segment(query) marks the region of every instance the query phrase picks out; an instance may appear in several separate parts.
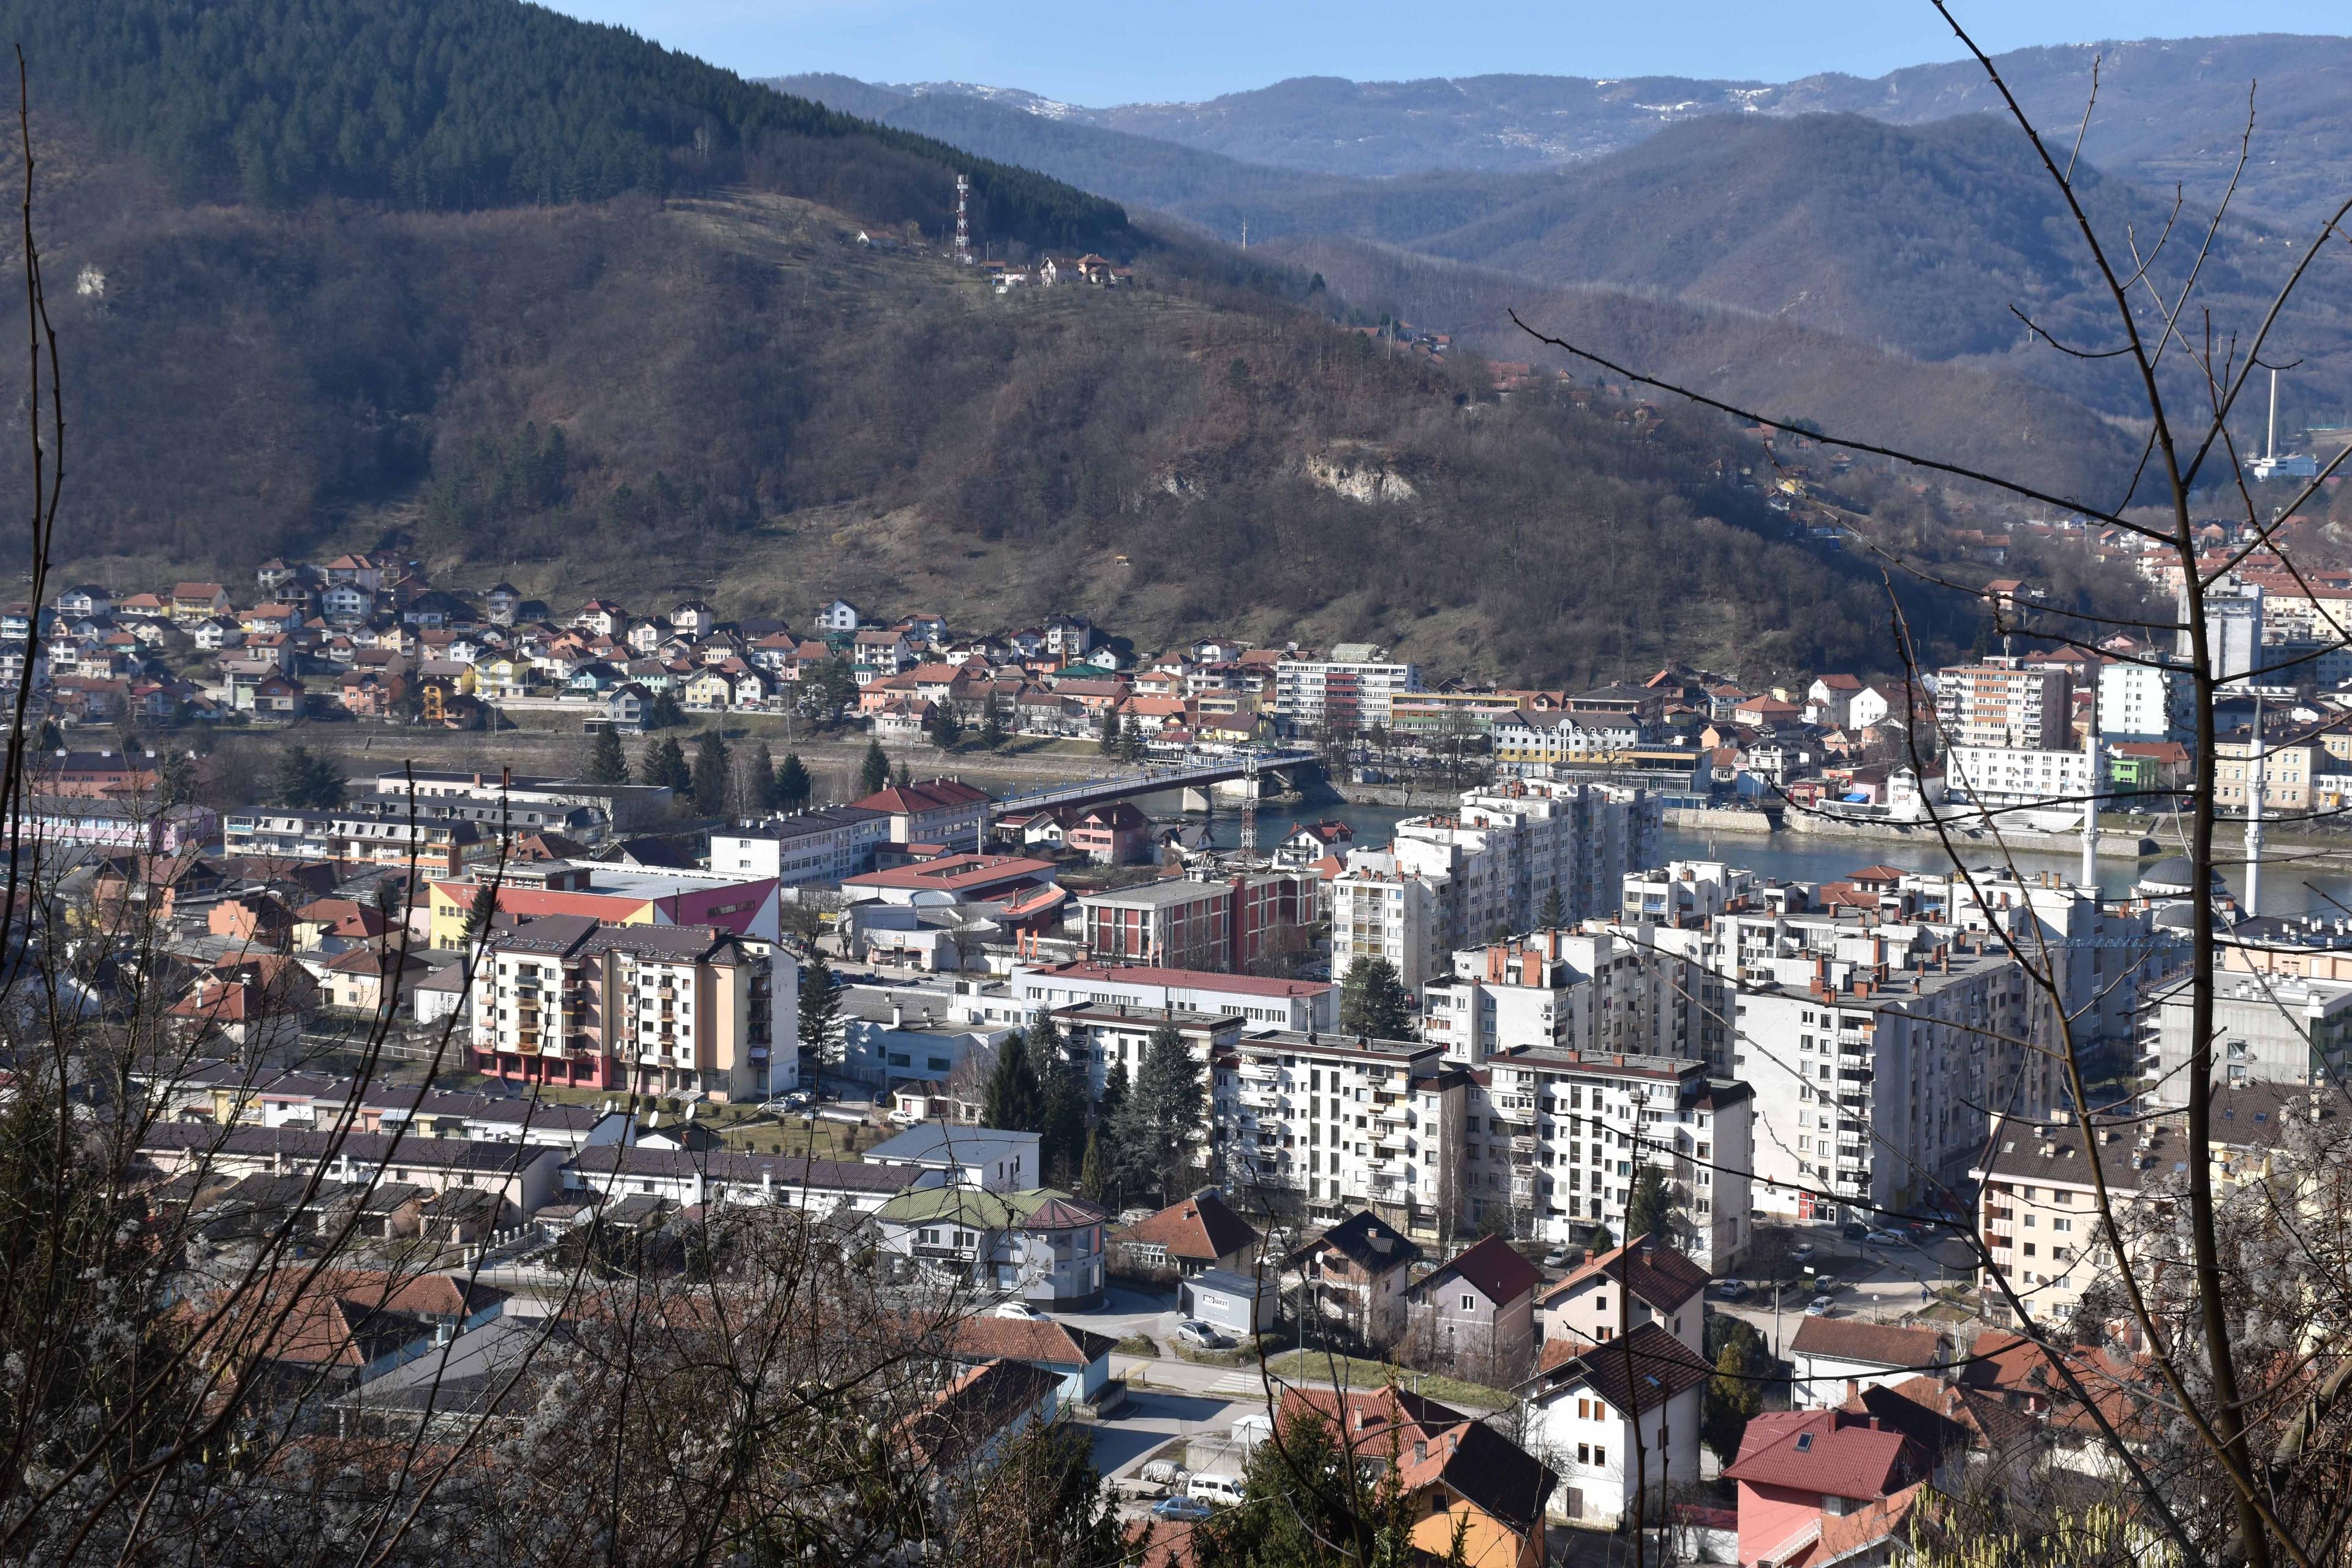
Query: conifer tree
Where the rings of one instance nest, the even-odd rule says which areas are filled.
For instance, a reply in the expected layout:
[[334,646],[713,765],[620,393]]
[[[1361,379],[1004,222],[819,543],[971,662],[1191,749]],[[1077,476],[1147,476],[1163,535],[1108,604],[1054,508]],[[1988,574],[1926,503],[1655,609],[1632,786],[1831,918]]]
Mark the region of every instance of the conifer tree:
[[730,776],[728,748],[717,729],[704,731],[698,742],[690,779],[694,805],[698,815],[708,816],[722,816],[727,809]]
[[1394,966],[1383,957],[1360,956],[1351,963],[1343,981],[1340,1024],[1343,1033],[1381,1039],[1412,1038],[1412,1016],[1409,1000]]
[[1557,930],[1568,924],[1566,910],[1557,886],[1547,889],[1540,903],[1535,924],[1538,930]]
[[788,813],[803,810],[808,805],[814,792],[813,778],[796,753],[788,753],[785,759],[775,770],[773,789],[774,809]]
[[586,771],[590,783],[604,785],[620,785],[629,784],[629,767],[619,732],[609,724],[598,730],[592,742]]
[[648,742],[641,759],[640,773],[646,784],[666,787],[680,794],[689,791],[693,784],[692,772],[676,737],[657,737]]
[[858,785],[860,797],[881,792],[889,783],[889,762],[877,739],[871,742],[861,762]]
[[999,1051],[996,1063],[984,1089],[982,1121],[987,1127],[1006,1131],[1038,1131],[1043,1119],[1042,1093],[1034,1064],[1030,1060],[1026,1036],[1017,1033],[1010,1037]]
[[835,1030],[841,1013],[840,990],[824,952],[815,950],[802,968],[798,1012],[798,1044],[818,1069],[831,1052]]

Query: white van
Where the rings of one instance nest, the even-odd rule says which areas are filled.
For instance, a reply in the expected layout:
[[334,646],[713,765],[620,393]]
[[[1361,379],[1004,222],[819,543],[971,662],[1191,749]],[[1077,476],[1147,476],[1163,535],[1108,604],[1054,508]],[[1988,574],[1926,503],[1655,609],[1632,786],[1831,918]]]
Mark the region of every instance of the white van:
[[1238,1506],[1244,1500],[1243,1481],[1237,1477],[1202,1473],[1192,1476],[1188,1485],[1186,1495],[1195,1500],[1223,1507]]

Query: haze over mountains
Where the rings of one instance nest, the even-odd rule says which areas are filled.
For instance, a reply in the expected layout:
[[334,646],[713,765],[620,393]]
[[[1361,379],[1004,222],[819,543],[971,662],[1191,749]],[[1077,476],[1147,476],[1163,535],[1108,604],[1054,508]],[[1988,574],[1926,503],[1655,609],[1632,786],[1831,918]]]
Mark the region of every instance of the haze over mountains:
[[[1503,309],[1542,295],[1492,286],[1517,278],[1542,291],[1616,288],[1716,311],[1757,312],[1808,331],[1817,387],[1874,379],[1865,363],[1891,353],[2038,381],[2095,415],[2134,415],[2136,392],[2105,368],[2049,351],[2011,308],[2064,342],[2107,347],[2113,310],[2053,191],[1976,64],[1915,67],[1871,80],[1828,74],[1781,84],[1654,78],[1612,81],[1523,75],[1382,83],[1304,78],[1201,103],[1080,108],[1011,89],[947,83],[887,88],[812,75],[782,83],[821,101],[1060,177],[1133,206],[1150,206],[1313,266],[1349,241],[1342,294],[1370,312],[1397,311],[1505,358],[1545,357],[1510,325]],[[2252,155],[2204,279],[2221,320],[2252,321],[2318,221],[2352,191],[2352,108],[2340,90],[2352,38],[2258,36],[2021,50],[1998,61],[2021,99],[2062,143],[2071,143],[2097,55],[2100,91],[2084,142],[2085,199],[2116,256],[2163,232],[2177,184],[2189,216],[2149,275],[2160,289],[2179,285],[2194,248],[2187,235],[2222,195],[2238,154],[2250,81],[2261,80]],[[2352,403],[2352,327],[2336,303],[2341,264],[2331,253],[2283,327],[2304,362],[2284,389],[2288,423],[2339,421]],[[1438,273],[1381,247],[1464,263],[1494,276],[1478,288],[1431,288]],[[1618,323],[1660,312],[1626,304],[1581,313],[1606,348]],[[2181,364],[2171,387],[2184,398],[2199,391]],[[1894,437],[1911,421],[1881,419],[1870,434]],[[2155,294],[2135,297],[2153,320]]]

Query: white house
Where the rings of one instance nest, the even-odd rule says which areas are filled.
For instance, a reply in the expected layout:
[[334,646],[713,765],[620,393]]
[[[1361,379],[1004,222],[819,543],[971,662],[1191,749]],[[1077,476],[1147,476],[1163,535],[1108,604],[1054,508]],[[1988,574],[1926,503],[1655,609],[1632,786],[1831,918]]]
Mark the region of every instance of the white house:
[[911,1127],[865,1152],[862,1158],[871,1163],[910,1164],[940,1174],[949,1185],[977,1187],[1004,1194],[1036,1187],[1042,1180],[1039,1133],[938,1122],[926,1122]]
[[864,621],[863,614],[856,606],[846,600],[836,598],[817,609],[813,616],[813,627],[819,636],[830,632],[851,633],[856,631]]
[[1847,1319],[1806,1316],[1790,1344],[1792,1371],[1790,1394],[1793,1408],[1835,1408],[1859,1389],[1891,1385],[1922,1375],[1935,1376],[1949,1358],[1941,1333],[1932,1328],[1913,1328]]
[[1618,1528],[1639,1485],[1652,1505],[1698,1481],[1702,1395],[1711,1370],[1702,1355],[1652,1321],[1612,1342],[1577,1352],[1569,1340],[1546,1343],[1544,1368],[1518,1390],[1528,1400],[1529,1418],[1526,1447],[1561,1478],[1550,1499],[1553,1517],[1598,1529]]

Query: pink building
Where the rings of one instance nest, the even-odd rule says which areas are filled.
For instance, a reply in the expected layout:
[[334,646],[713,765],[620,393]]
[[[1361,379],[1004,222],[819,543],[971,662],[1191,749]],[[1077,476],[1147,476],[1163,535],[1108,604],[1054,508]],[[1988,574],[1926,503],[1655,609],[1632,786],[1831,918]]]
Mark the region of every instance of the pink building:
[[1735,1463],[1722,1473],[1737,1483],[1740,1563],[1758,1568],[1797,1568],[1830,1559],[1824,1542],[1834,1537],[1840,1558],[1853,1554],[1851,1538],[1900,1513],[1903,1494],[1929,1479],[1934,1462],[1911,1438],[1874,1416],[1832,1410],[1760,1414],[1750,1420]]

